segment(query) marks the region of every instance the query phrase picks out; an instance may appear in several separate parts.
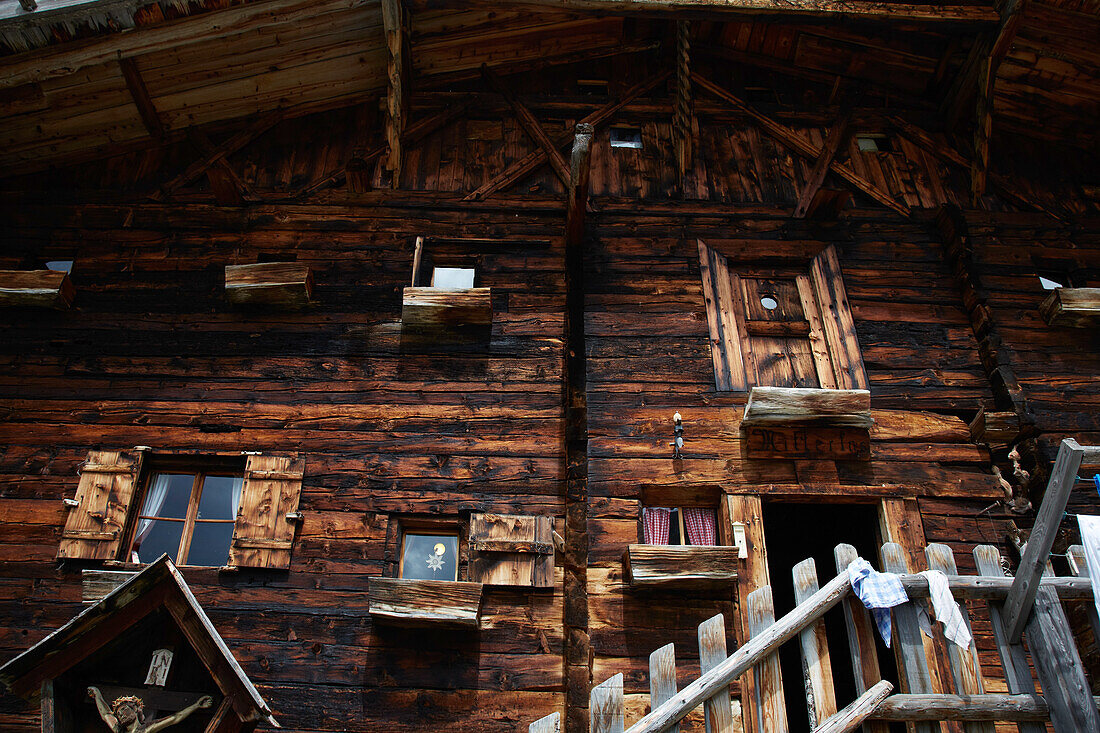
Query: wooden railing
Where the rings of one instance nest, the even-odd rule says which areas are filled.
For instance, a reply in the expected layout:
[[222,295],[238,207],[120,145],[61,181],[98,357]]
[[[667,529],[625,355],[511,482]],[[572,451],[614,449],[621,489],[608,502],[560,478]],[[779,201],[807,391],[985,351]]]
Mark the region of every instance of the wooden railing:
[[[729,686],[745,673],[753,674],[750,699],[758,732],[786,731],[786,709],[777,653],[781,645],[798,637],[802,655],[808,712],[816,733],[848,731],[866,722],[868,733],[885,732],[885,721],[909,721],[918,733],[934,733],[936,721],[961,720],[965,733],[994,733],[993,721],[1016,722],[1021,733],[1042,733],[1049,719],[1058,733],[1100,730],[1100,718],[1061,601],[1088,601],[1094,634],[1100,640],[1100,627],[1082,548],[1074,545],[1068,554],[1077,577],[1054,577],[1047,564],[1053,537],[1081,465],[1100,465],[1100,449],[1065,440],[1062,445],[1032,534],[1015,577],[1005,577],[998,549],[985,544],[974,549],[977,576],[959,576],[951,548],[930,543],[924,551],[929,569],[943,571],[968,623],[966,600],[984,599],[1009,694],[986,694],[975,642],[966,649],[944,639],[937,623],[932,641],[922,637],[917,615],[929,595],[927,578],[911,573],[903,547],[889,542],[881,547],[882,570],[898,574],[911,600],[893,609],[893,647],[899,675],[908,693],[891,695],[892,683],[880,679],[873,623],[862,603],[853,594],[846,567],[858,556],[854,547],[842,543],[835,548],[837,576],[819,588],[814,559],[807,559],[792,569],[797,607],[775,622],[770,585],[749,593],[746,610],[749,641],[727,657],[723,618],[720,614],[699,624],[700,677],[677,692],[673,644],[656,650],[650,657],[650,712],[631,726],[625,733],[658,733],[677,730],[678,722],[702,704],[708,733],[734,733]],[[822,616],[839,603],[843,609],[857,699],[838,712]],[[625,712],[622,674],[617,674],[590,690],[590,733],[624,733]],[[530,724],[529,733],[556,733],[561,726],[558,712]],[[1045,696],[1036,695],[1029,660],[1041,683]],[[1018,630],[1027,634],[1027,648],[1022,644]]]

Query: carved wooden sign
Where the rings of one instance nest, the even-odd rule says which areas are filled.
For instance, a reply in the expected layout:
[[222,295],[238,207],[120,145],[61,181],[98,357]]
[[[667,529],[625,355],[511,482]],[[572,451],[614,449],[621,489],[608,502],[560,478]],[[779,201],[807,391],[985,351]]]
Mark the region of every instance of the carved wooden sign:
[[743,426],[742,430],[747,457],[762,459],[816,459],[839,460],[870,460],[869,431],[849,428],[779,427]]

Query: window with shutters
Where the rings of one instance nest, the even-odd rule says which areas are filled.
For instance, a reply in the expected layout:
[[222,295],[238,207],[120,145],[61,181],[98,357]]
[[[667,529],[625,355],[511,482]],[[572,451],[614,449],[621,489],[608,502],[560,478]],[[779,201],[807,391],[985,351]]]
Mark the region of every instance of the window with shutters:
[[646,545],[702,545],[713,546],[718,544],[716,511],[712,508],[700,507],[643,507],[643,540]]
[[305,462],[294,456],[186,456],[159,454],[146,449],[129,451],[91,451],[82,469],[75,497],[65,500],[69,510],[58,554],[59,559],[116,560],[147,564],[166,553],[178,565],[222,567],[227,566],[282,569],[289,567],[296,525],[300,518],[298,508]]
[[698,247],[716,388],[721,391],[747,391],[751,386],[800,387],[836,389],[868,389],[868,384],[835,248],[827,247],[805,266],[732,266],[725,255],[699,240]]

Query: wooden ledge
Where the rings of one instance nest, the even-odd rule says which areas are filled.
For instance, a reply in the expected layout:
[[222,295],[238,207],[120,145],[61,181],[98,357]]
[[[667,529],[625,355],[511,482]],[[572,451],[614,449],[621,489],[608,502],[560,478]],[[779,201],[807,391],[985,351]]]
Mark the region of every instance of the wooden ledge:
[[753,387],[746,405],[742,422],[742,426],[823,426],[867,429],[871,428],[870,393],[866,390],[816,389],[803,388]]
[[308,304],[312,296],[313,278],[309,266],[294,262],[272,262],[242,265],[230,265],[225,267],[225,283],[227,300],[237,305],[264,305],[288,308],[300,308]]
[[736,582],[738,575],[738,548],[725,546],[696,546],[631,544],[624,555],[624,576],[630,586],[637,588],[671,587],[684,588],[710,588]]
[[0,305],[18,307],[34,307],[66,309],[71,307],[75,294],[75,290],[66,272],[50,270],[21,271],[17,270],[0,270]]
[[384,578],[370,578],[368,582],[369,612],[376,622],[407,626],[441,625],[472,629],[479,627],[483,587],[482,583]]
[[403,328],[443,331],[453,326],[486,326],[492,323],[491,288],[448,289],[427,287],[406,287],[403,291],[402,316]]
[[1100,319],[1100,288],[1055,288],[1039,306],[1040,314],[1049,325],[1068,327],[1087,327],[1095,325]]

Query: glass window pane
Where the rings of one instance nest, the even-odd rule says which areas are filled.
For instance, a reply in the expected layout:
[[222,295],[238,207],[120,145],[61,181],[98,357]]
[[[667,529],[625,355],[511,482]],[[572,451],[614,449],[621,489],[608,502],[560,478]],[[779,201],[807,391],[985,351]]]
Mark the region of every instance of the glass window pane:
[[439,535],[405,534],[404,548],[401,578],[412,579],[457,580],[458,537],[451,535]]
[[161,473],[155,475],[147,491],[141,514],[145,516],[154,516],[166,518],[185,518],[187,511],[194,480],[194,474],[171,474]]
[[177,560],[180,542],[185,522],[179,521],[147,520],[139,520],[137,532],[134,543],[132,561],[144,563],[150,563],[156,560],[163,554],[168,554],[173,561]]
[[220,567],[227,564],[230,546],[235,524],[227,522],[196,522],[186,564],[196,566],[209,566]]
[[197,518],[209,520],[235,520],[243,484],[243,478],[228,476],[208,476],[204,479],[200,497]]
[[433,270],[432,287],[436,288],[453,289],[468,289],[474,287],[475,270],[472,268],[463,268],[435,267]]

